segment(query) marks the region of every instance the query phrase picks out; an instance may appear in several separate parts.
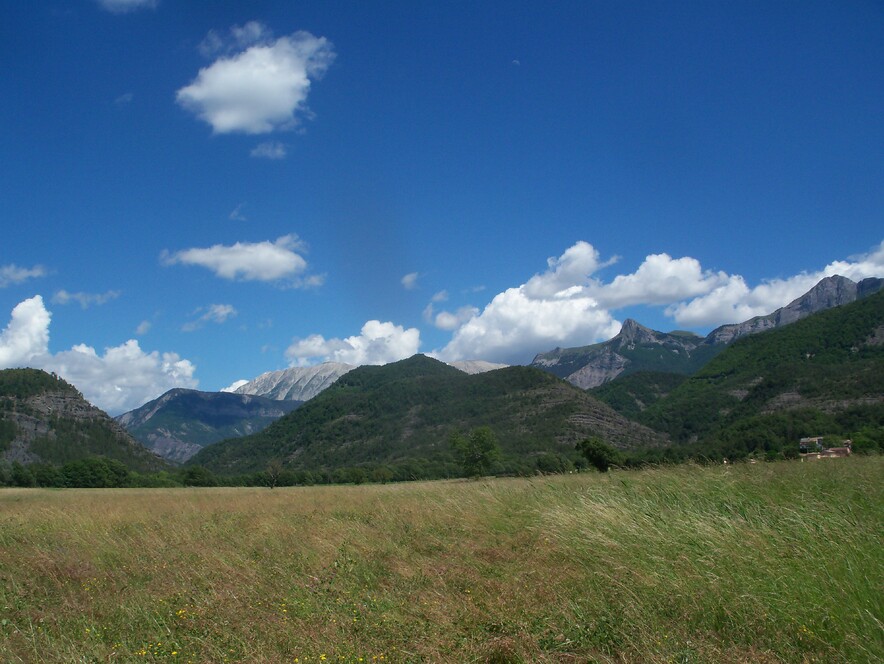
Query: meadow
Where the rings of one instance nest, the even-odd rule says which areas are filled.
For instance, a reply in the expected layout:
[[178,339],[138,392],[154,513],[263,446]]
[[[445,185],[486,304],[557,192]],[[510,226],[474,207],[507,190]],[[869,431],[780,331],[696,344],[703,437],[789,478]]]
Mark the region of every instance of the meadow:
[[691,465],[529,478],[371,485],[276,488],[0,490],[0,661],[5,662],[601,662],[874,662],[884,660],[884,553],[882,535],[884,456],[848,459],[700,467]]

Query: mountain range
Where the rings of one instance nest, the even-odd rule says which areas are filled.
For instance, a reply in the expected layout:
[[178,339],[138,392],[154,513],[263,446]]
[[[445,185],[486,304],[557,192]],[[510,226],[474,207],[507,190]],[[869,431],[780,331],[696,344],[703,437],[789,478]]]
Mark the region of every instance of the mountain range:
[[[542,468],[549,456],[576,462],[575,443],[593,435],[620,449],[644,452],[669,446],[691,446],[699,452],[727,449],[727,456],[778,450],[803,436],[833,433],[841,435],[866,430],[878,437],[884,428],[884,292],[876,292],[852,303],[828,309],[761,333],[749,333],[722,347],[718,354],[688,378],[673,374],[638,372],[611,381],[605,393],[608,406],[589,393],[535,367],[511,367],[471,376],[420,354],[398,363],[354,369],[304,405],[253,436],[227,440],[204,448],[190,460],[222,475],[257,472],[276,459],[286,470],[328,473],[343,469],[387,467],[394,476],[443,477],[458,473],[449,442],[452,436],[486,425],[497,435],[502,453],[499,472],[521,474]],[[643,338],[638,329],[634,336],[623,335],[624,341]],[[632,386],[620,392],[615,389],[619,381]],[[634,401],[639,396],[650,404],[643,408]]]
[[576,459],[575,443],[594,434],[621,448],[664,445],[665,437],[630,421],[582,390],[533,367],[511,367],[470,375],[426,356],[419,355],[383,366],[365,366],[352,370],[310,401],[253,436],[227,440],[204,448],[189,461],[220,473],[244,473],[263,469],[271,459],[280,459],[288,469],[328,471],[345,467],[383,465],[395,468],[418,464],[431,467],[433,477],[459,473],[449,441],[452,435],[483,426],[492,427],[502,449],[501,467],[508,472],[530,471],[540,456],[551,454]]
[[814,313],[855,301],[881,289],[884,280],[872,278],[857,283],[845,277],[836,275],[822,279],[809,291],[789,304],[768,315],[756,317],[742,323],[723,325],[710,332],[705,338],[689,332],[658,332],[645,327],[630,318],[624,321],[620,333],[608,341],[586,346],[554,350],[538,354],[530,365],[550,372],[581,388],[587,389],[597,387],[621,375],[644,371],[690,374],[702,367],[732,342],[745,336],[781,327],[794,322]]
[[[503,367],[481,362],[463,363],[456,368],[421,355],[384,366],[329,365],[264,374],[249,388],[289,397],[301,390],[316,390],[308,402],[233,393],[211,393],[177,389],[114,420],[85,401],[77,390],[56,376],[32,369],[0,370],[0,462],[63,464],[97,455],[119,460],[132,470],[147,471],[168,467],[146,445],[174,461],[201,464],[219,473],[249,473],[279,459],[291,470],[325,472],[350,468],[388,468],[398,478],[449,476],[458,472],[449,438],[486,425],[494,431],[503,452],[497,472],[520,473],[579,461],[574,444],[595,435],[622,449],[662,449],[668,445],[749,445],[766,449],[798,435],[869,428],[884,432],[884,295],[880,278],[855,282],[832,276],[786,307],[744,323],[719,327],[704,338],[686,332],[660,333],[627,320],[617,337],[601,344],[538,355],[534,367]],[[605,382],[587,392],[573,383],[597,381],[600,375]]]

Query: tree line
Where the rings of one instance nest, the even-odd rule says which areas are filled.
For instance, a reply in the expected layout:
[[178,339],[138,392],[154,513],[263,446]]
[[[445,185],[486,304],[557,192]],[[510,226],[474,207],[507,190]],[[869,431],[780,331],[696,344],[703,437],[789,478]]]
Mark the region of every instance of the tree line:
[[[409,459],[397,464],[372,464],[316,470],[287,469],[280,459],[272,459],[263,471],[234,475],[218,475],[202,466],[187,466],[168,471],[140,473],[129,469],[120,461],[97,455],[60,465],[0,461],[0,487],[91,488],[157,487],[264,486],[268,487],[379,483],[481,476],[526,476],[595,470],[603,473],[614,467],[629,469],[688,462],[707,463],[746,461],[750,459],[768,461],[798,458],[798,438],[783,436],[783,429],[789,429],[790,418],[782,414],[761,418],[729,433],[726,437],[699,445],[684,444],[628,451],[617,449],[596,435],[581,441],[570,454],[548,452],[517,463],[502,459],[496,435],[490,427],[479,427],[465,433],[456,432],[449,438],[455,461],[445,463],[424,459]],[[854,453],[865,454],[884,453],[884,425],[865,425],[850,435]],[[838,444],[845,436],[820,429],[833,444]]]

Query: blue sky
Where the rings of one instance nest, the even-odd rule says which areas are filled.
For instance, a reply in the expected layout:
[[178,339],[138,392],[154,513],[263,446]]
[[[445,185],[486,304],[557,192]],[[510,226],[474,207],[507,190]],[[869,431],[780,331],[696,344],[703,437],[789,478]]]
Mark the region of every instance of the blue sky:
[[441,358],[527,363],[537,352],[609,339],[627,316],[656,329],[700,331],[769,312],[799,296],[824,275],[884,276],[884,8],[878,2],[556,2],[186,2],[182,0],[60,0],[5,4],[0,38],[0,161],[3,231],[0,253],[0,366],[36,366],[56,371],[112,414],[131,409],[177,385],[214,391],[269,370],[330,360],[377,364],[425,351]]

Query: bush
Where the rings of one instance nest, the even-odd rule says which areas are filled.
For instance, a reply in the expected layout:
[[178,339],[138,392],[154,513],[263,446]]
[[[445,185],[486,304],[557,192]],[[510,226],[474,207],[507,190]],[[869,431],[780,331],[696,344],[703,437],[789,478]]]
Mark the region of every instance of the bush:
[[590,465],[595,468],[600,472],[607,472],[612,465],[619,465],[621,456],[617,450],[597,437],[591,437],[578,444],[577,449],[583,453]]

